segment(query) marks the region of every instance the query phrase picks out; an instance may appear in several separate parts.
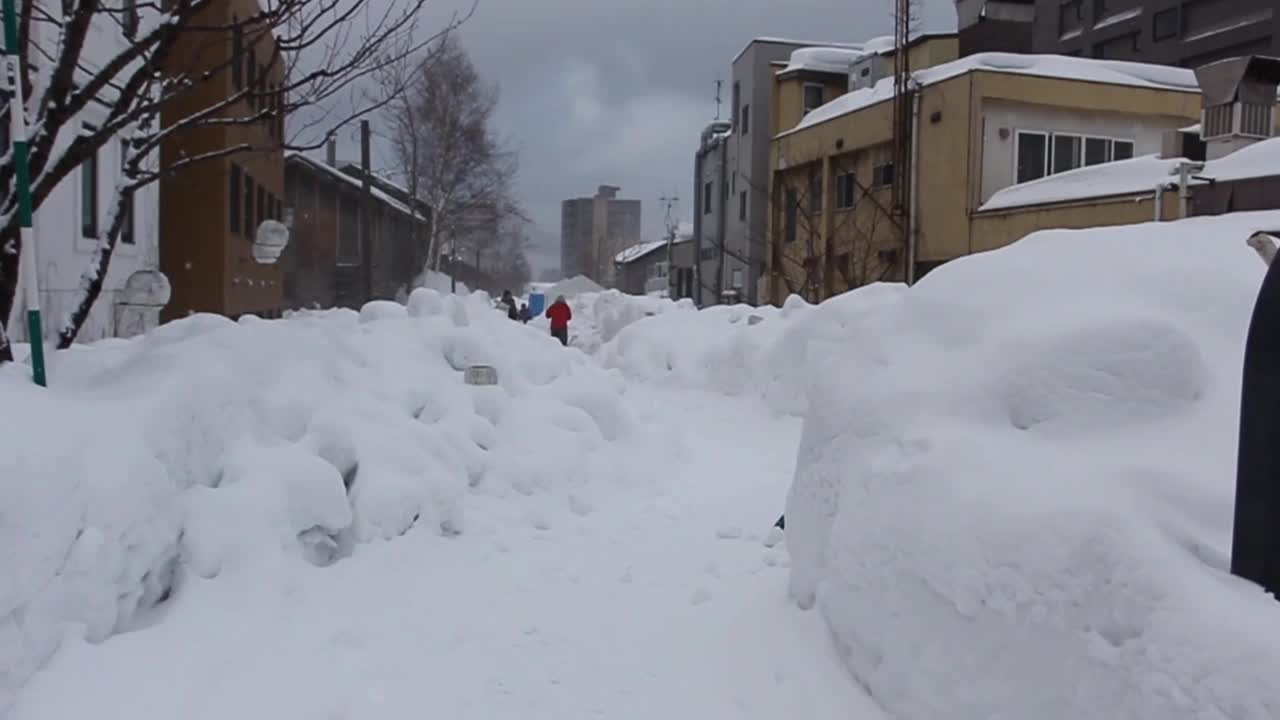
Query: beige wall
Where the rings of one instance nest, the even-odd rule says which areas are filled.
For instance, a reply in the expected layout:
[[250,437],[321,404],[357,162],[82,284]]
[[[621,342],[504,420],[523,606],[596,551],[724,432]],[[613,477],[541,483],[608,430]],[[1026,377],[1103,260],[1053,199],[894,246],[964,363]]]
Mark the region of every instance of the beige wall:
[[[1013,243],[1034,232],[1044,229],[1078,229],[1150,222],[1154,220],[1154,192],[1139,195],[1120,196],[1077,203],[1036,206],[975,214],[971,222],[974,252],[996,249]],[[1178,219],[1178,193],[1165,191],[1163,199],[1162,220]]]
[[[1008,244],[1037,229],[1052,227],[1080,227],[1145,221],[1153,217],[1152,201],[1108,201],[1077,207],[1058,207],[974,216],[983,196],[984,109],[991,107],[1007,108],[1013,102],[1050,115],[1108,114],[1113,121],[1132,122],[1144,127],[1186,126],[1199,118],[1199,96],[1193,93],[1118,86],[1062,79],[977,71],[929,85],[920,95],[919,167],[917,191],[919,210],[917,263],[938,262]],[[843,254],[878,256],[879,250],[905,246],[893,222],[881,222],[874,232],[868,232],[865,220],[842,223],[832,211],[835,173],[844,166],[854,168],[860,180],[869,180],[876,153],[886,153],[893,138],[893,102],[885,101],[774,140],[771,157],[774,174],[770,222],[772,301],[781,301],[795,285],[804,286],[806,279],[820,278],[821,298],[842,291],[838,271]],[[812,221],[819,234],[808,246],[782,243],[785,188],[798,188],[804,197],[810,167],[822,168],[824,200],[822,217]],[[871,199],[882,197],[887,220],[889,190],[871,192]],[[873,206],[859,199],[859,217]],[[860,241],[871,245],[858,251]],[[1175,208],[1176,198],[1165,198]],[[890,274],[901,276],[901,266]]]

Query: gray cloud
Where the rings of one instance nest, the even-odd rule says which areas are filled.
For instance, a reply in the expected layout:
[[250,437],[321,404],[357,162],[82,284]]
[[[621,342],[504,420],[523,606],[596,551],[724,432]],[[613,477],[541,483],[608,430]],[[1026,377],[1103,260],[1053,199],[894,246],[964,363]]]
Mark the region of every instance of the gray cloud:
[[[691,215],[692,157],[701,128],[715,116],[715,79],[729,77],[731,60],[753,36],[776,36],[831,42],[855,42],[891,32],[891,0],[480,0],[476,13],[460,33],[482,75],[502,88],[496,125],[521,152],[520,195],[539,228],[543,246],[533,259],[537,266],[557,263],[560,200],[591,194],[599,183],[621,185],[624,195],[645,201],[644,234],[661,233],[662,212],[657,197],[678,192],[681,218]],[[950,0],[927,0],[922,25],[927,29],[953,29],[954,13]],[[470,0],[433,0],[432,11],[421,20],[428,30]]]

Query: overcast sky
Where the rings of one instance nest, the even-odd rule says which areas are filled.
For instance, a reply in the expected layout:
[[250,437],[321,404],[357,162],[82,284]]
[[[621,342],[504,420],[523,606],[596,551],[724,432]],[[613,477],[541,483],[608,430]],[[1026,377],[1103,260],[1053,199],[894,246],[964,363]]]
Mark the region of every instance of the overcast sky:
[[[715,116],[715,79],[730,77],[730,61],[752,37],[767,36],[848,43],[890,33],[892,0],[480,0],[477,12],[460,33],[480,73],[500,86],[497,128],[521,153],[520,196],[536,224],[538,251],[530,256],[536,268],[558,266],[559,204],[564,198],[590,196],[599,184],[619,185],[623,196],[644,202],[643,233],[647,239],[663,232],[659,196],[678,194],[680,219],[691,217],[693,157],[700,131]],[[922,23],[926,30],[955,29],[952,0],[926,0]],[[440,18],[470,0],[430,0]],[[727,116],[729,91],[726,81],[722,116]],[[428,17],[423,22],[428,28],[439,20]]]

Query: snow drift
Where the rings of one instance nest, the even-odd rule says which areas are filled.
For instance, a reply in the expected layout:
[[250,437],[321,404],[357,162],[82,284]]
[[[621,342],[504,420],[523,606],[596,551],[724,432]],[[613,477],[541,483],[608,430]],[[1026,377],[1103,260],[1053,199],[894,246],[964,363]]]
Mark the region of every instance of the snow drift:
[[[468,493],[541,495],[564,513],[588,513],[591,480],[613,475],[590,471],[604,442],[625,437],[635,425],[619,401],[620,380],[537,330],[507,320],[481,292],[464,298],[418,288],[406,305],[372,302],[360,311],[302,312],[282,321],[197,316],[170,323],[145,336],[57,353],[50,357],[51,391],[34,389],[20,366],[0,371],[0,406],[8,411],[0,448],[0,662],[0,715],[29,676],[70,636],[96,642],[146,623],[185,580],[237,573],[277,578],[272,568],[286,562],[336,563],[369,542],[393,538],[416,526],[446,536],[466,532],[465,498]],[[476,363],[497,368],[499,386],[465,386],[462,370]]]
[[[878,312],[848,325],[844,340],[809,344],[808,409],[786,516],[792,594],[802,606],[818,606],[853,673],[891,714],[905,719],[1018,717],[1060,720],[1087,718],[1280,718],[1280,607],[1259,589],[1228,574],[1240,371],[1244,336],[1264,268],[1244,241],[1254,230],[1280,227],[1280,212],[1085,231],[1042,231],[1008,248],[945,265],[889,304],[870,294]],[[857,305],[864,293],[856,292],[838,302]]]

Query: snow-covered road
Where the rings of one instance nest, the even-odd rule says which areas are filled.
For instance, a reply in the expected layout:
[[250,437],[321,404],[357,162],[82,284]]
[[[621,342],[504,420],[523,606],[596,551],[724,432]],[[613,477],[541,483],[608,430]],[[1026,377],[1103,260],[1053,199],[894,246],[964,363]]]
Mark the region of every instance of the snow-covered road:
[[11,713],[12,720],[67,718],[305,719],[370,718],[769,718],[878,718],[882,716],[835,657],[819,614],[799,611],[786,597],[786,552],[761,543],[782,505],[793,470],[799,421],[772,417],[757,405],[712,394],[667,391],[638,384],[623,395],[641,430],[642,443],[617,443],[617,461],[636,482],[609,484],[576,512],[539,506],[536,496],[475,494],[467,499],[467,532],[448,539],[421,527],[395,540],[359,546],[354,555],[326,568],[268,562],[186,585],[158,623],[95,646],[70,639],[47,668],[34,676]]

